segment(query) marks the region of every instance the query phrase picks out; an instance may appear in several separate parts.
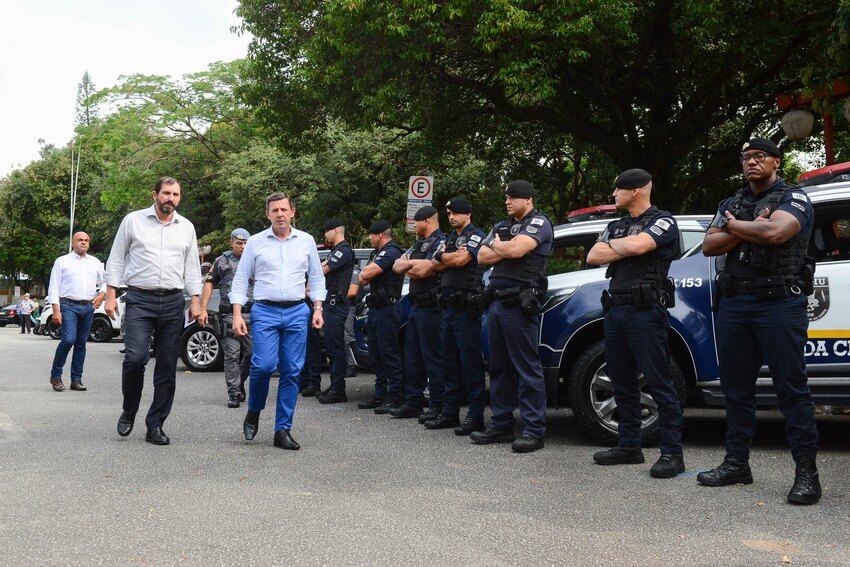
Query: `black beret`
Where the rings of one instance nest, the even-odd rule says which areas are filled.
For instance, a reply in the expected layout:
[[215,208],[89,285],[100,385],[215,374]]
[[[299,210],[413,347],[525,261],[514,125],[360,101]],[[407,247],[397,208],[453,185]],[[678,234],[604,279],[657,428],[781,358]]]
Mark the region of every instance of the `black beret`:
[[415,221],[419,221],[428,219],[439,213],[436,208],[432,206],[425,206],[420,209],[415,213],[414,218]]
[[382,220],[377,220],[372,223],[368,230],[370,234],[378,234],[383,232],[392,227],[388,221],[380,219]]
[[506,196],[514,198],[529,198],[535,196],[535,190],[532,184],[525,180],[515,180],[508,184],[506,191]]
[[457,196],[448,201],[445,206],[447,210],[449,210],[455,213],[466,214],[472,213],[472,207],[468,200],[461,196]]
[[652,181],[652,177],[649,173],[642,169],[635,168],[624,171],[615,178],[614,186],[618,189],[634,189],[643,187]]
[[340,219],[329,219],[324,225],[324,231],[326,232],[333,229],[344,226],[344,222]]
[[781,158],[781,152],[779,148],[775,143],[768,139],[756,137],[751,139],[742,146],[741,151],[742,153],[749,150],[760,150],[772,156]]

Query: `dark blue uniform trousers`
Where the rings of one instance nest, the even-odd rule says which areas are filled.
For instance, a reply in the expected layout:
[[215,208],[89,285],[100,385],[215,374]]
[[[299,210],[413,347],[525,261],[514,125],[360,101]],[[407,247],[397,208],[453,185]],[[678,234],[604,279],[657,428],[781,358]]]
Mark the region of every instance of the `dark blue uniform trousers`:
[[481,350],[481,317],[472,317],[466,309],[447,308],[442,311],[441,326],[442,358],[444,370],[445,392],[442,415],[451,418],[458,418],[460,402],[465,389],[469,405],[466,417],[482,422],[485,400],[485,383],[483,361]]
[[319,331],[308,324],[306,335],[306,352],[303,366],[300,372],[299,384],[302,389],[310,385],[320,388],[321,384],[321,368],[322,360],[321,345]]
[[310,309],[304,302],[296,306],[285,308],[256,303],[251,308],[252,331],[254,343],[249,381],[248,412],[258,412],[264,409],[269,389],[271,376],[279,367],[280,373],[275,424],[275,431],[291,429],[299,388],[299,374],[304,364],[306,350],[307,330],[310,325]]
[[640,433],[642,421],[641,411],[642,407],[638,375],[642,373],[657,407],[661,440],[659,446],[662,454],[682,454],[681,436],[684,423],[681,404],[674,386],[669,364],[668,330],[670,326],[668,312],[657,305],[647,309],[637,309],[630,305],[612,306],[605,316],[604,327],[607,370],[612,383],[619,416],[618,435],[618,447],[639,447],[641,443]]
[[345,344],[345,325],[349,311],[348,302],[344,299],[336,298],[324,304],[325,339],[326,347],[330,362],[330,373],[331,387],[332,391],[345,392],[345,378],[347,363]]
[[400,307],[397,302],[379,307],[370,307],[367,323],[369,356],[375,370],[375,399],[400,403],[403,397],[402,390],[402,363],[400,349],[398,342],[400,327]]
[[721,387],[725,397],[727,421],[726,452],[729,456],[740,461],[747,461],[756,425],[756,380],[760,368],[765,362],[770,369],[780,409],[785,418],[787,439],[795,459],[803,455],[816,455],[818,436],[810,391],[808,387],[804,354],[808,325],[805,295],[794,295],[779,299],[757,299],[752,295],[740,295],[733,297],[721,297],[716,318]]
[[405,340],[405,398],[408,405],[414,407],[421,407],[425,405],[424,391],[427,383],[429,391],[429,407],[441,411],[443,406],[443,400],[445,387],[443,361],[440,354],[440,309],[436,307],[426,307],[413,305],[408,319]]
[[122,369],[123,410],[134,413],[139,409],[143,387],[145,367],[148,361],[151,337],[155,337],[156,349],[156,360],[153,377],[154,394],[152,403],[146,417],[147,428],[161,427],[170,412],[176,388],[176,369],[180,340],[183,331],[185,299],[182,293],[158,296],[131,289],[126,294],[123,327],[126,349]]
[[500,302],[494,302],[488,310],[487,327],[490,356],[490,385],[491,427],[500,430],[512,430],[515,422],[513,412],[518,406],[525,425],[523,434],[542,439],[545,433],[546,392],[543,372],[538,350],[538,339],[540,324],[540,316],[526,317],[518,305],[507,306]]

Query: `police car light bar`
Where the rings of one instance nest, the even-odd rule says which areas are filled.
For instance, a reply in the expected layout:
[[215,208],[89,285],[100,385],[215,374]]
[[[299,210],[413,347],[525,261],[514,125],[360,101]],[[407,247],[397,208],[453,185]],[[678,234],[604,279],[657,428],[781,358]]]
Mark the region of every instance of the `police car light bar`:
[[799,178],[797,184],[802,187],[821,184],[850,180],[850,162],[843,162],[812,170],[804,173]]
[[576,222],[611,217],[616,215],[616,207],[612,204],[607,204],[579,209],[568,212],[566,222]]

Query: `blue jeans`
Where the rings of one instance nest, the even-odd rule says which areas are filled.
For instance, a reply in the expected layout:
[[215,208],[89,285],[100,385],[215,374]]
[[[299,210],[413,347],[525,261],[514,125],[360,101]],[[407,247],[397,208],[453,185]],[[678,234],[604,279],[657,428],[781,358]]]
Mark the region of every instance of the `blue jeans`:
[[60,310],[62,315],[61,336],[60,342],[56,349],[51,371],[51,379],[60,379],[70,350],[73,346],[73,352],[71,368],[71,382],[81,382],[86,353],[86,345],[93,320],[94,309],[92,305],[80,305],[60,300]]
[[291,429],[294,413],[299,391],[299,376],[304,364],[306,350],[307,332],[310,322],[310,309],[304,302],[296,306],[284,308],[255,303],[251,310],[252,332],[254,343],[249,381],[248,412],[259,412],[264,409],[269,389],[271,375],[279,368],[280,372],[276,412],[275,431]]

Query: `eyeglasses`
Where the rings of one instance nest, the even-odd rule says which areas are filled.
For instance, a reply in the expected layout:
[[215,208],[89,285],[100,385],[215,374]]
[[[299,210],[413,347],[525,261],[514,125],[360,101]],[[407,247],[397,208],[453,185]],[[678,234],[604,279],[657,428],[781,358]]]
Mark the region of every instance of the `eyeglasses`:
[[746,154],[741,154],[739,157],[740,162],[743,164],[748,162],[752,159],[755,159],[756,162],[759,163],[763,162],[766,158],[771,157],[767,154],[758,152],[760,153]]

